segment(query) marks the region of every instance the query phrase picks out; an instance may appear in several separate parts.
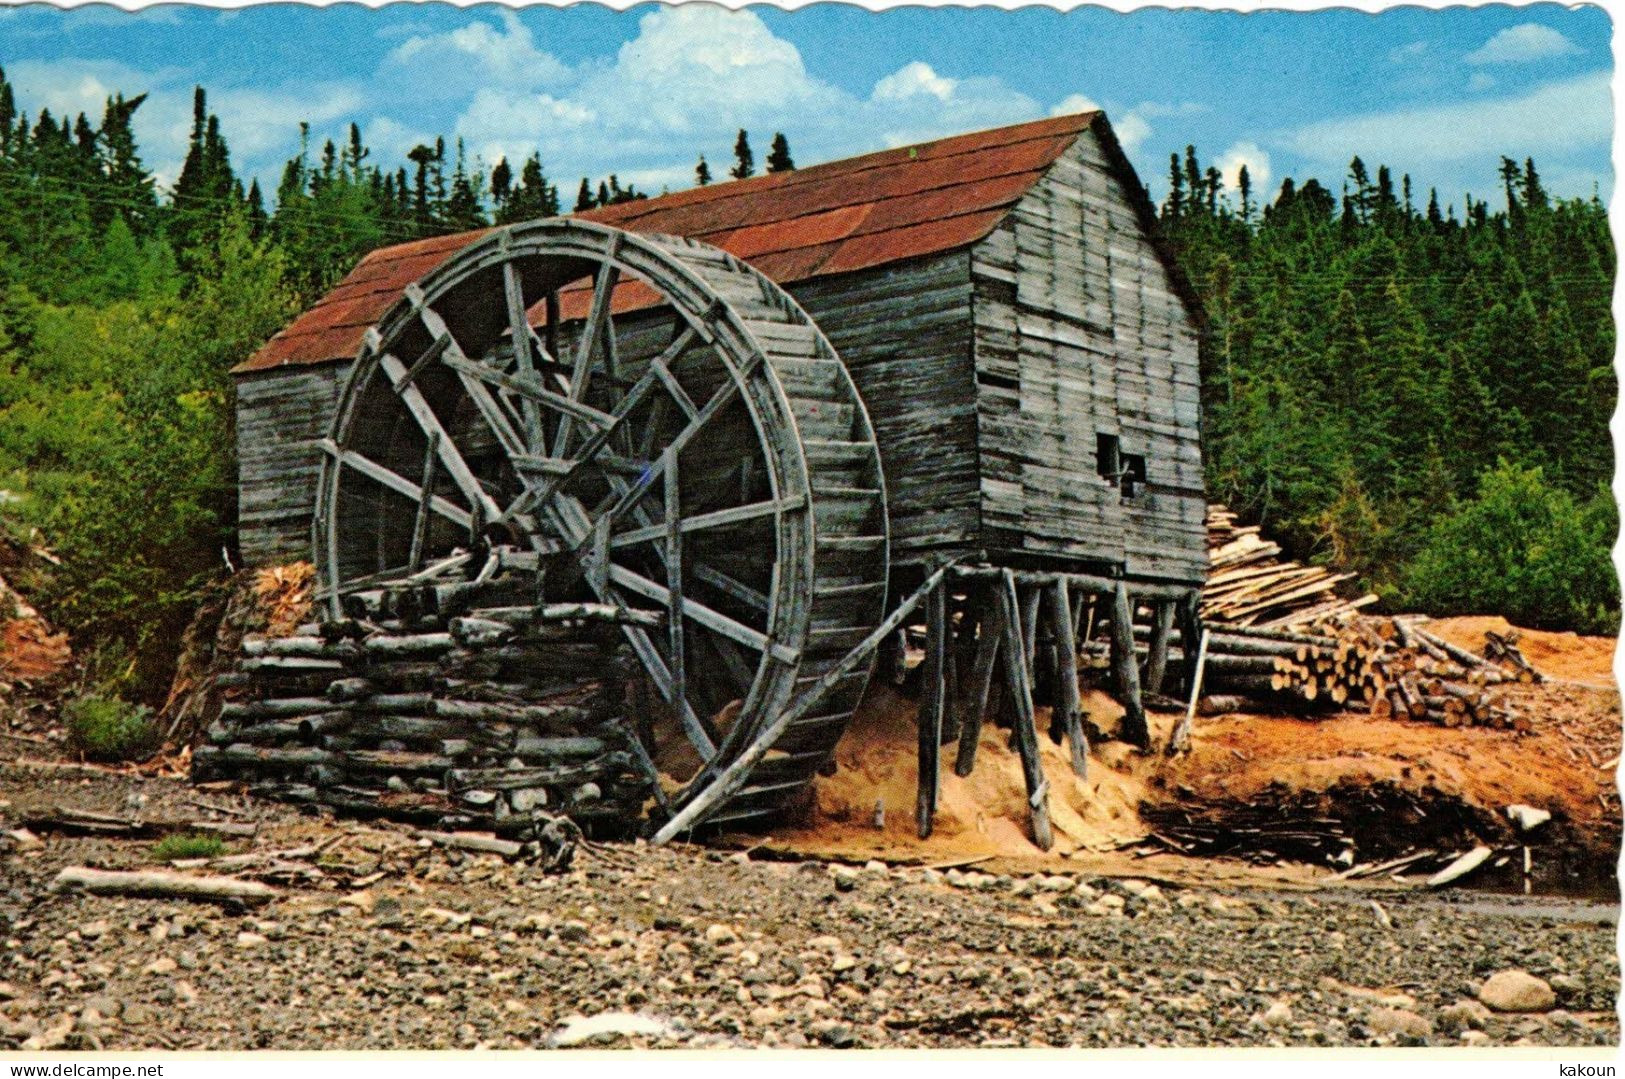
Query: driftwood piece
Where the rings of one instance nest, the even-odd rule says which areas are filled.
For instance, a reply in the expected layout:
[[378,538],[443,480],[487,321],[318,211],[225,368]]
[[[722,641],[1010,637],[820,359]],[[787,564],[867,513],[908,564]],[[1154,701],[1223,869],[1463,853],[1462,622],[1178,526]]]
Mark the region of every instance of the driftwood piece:
[[1431,877],[1426,882],[1427,888],[1439,888],[1458,880],[1477,870],[1492,856],[1493,850],[1486,846],[1479,846],[1463,854]]
[[439,846],[482,853],[493,853],[509,859],[519,856],[524,848],[522,843],[477,833],[420,830],[414,833],[419,839],[427,839]]
[[163,871],[114,871],[75,866],[63,869],[51,883],[54,891],[80,890],[100,895],[141,896],[250,904],[264,903],[278,896],[279,891],[260,882],[224,877],[202,877]]

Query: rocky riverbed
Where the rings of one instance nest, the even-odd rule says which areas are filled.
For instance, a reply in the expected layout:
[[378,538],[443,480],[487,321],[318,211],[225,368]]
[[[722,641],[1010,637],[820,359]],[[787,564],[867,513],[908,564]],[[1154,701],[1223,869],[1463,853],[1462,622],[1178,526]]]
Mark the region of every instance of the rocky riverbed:
[[130,868],[153,864],[152,841],[44,833],[0,838],[0,1047],[35,1049],[471,1048],[564,1045],[854,1047],[1333,1045],[1617,1045],[1614,908],[1563,901],[1343,887],[1333,891],[1193,887],[1157,877],[1153,858],[1137,879],[1059,872],[1030,876],[994,875],[973,867],[928,868],[754,860],[749,852],[634,846],[590,847],[565,874],[433,846],[403,826],[324,819],[179,782],[0,767],[0,813],[9,829],[40,806],[65,804],[155,817],[204,816],[259,825],[239,852],[329,844],[288,873],[279,898],[250,911],[175,900],[111,898],[52,892],[50,881],[66,865]]

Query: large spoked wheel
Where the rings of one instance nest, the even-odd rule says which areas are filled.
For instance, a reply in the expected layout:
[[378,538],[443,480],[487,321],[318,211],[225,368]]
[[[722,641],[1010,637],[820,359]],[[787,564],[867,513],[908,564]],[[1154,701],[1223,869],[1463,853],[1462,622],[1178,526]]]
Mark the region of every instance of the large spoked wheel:
[[[626,628],[628,641],[669,710],[672,737],[648,750],[688,782],[671,808],[705,785],[801,689],[817,680],[882,618],[886,590],[887,526],[879,456],[866,412],[844,366],[807,314],[773,283],[724,251],[680,238],[639,235],[579,222],[549,219],[504,229],[478,240],[418,283],[369,332],[342,396],[320,472],[315,539],[324,593],[337,611],[346,594],[450,572],[470,577],[528,573],[548,602],[584,596],[665,615],[662,629]],[[838,686],[818,712],[788,730],[742,791],[710,817],[713,822],[769,815],[827,759],[867,679],[861,671]]]

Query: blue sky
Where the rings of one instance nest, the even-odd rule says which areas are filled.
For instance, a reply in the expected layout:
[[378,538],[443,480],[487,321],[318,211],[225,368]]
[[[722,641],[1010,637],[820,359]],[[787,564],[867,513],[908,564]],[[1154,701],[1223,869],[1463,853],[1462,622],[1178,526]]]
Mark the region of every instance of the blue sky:
[[1237,13],[1182,10],[899,8],[876,12],[834,4],[732,11],[706,4],[642,5],[621,13],[586,3],[563,8],[397,4],[379,8],[278,4],[223,10],[165,4],[131,13],[101,4],[67,10],[33,4],[0,9],[0,59],[25,108],[98,114],[112,91],[152,95],[136,117],[147,165],[172,180],[184,152],[193,83],[204,84],[240,169],[273,189],[282,162],[297,149],[297,124],[309,120],[317,142],[358,122],[376,160],[394,165],[419,141],[460,137],[483,162],[537,152],[562,188],[613,172],[649,191],[690,186],[695,157],[703,152],[722,174],[738,127],[749,128],[760,160],[774,131],[784,131],[802,164],[1097,105],[1105,108],[1143,178],[1160,197],[1169,153],[1192,143],[1230,178],[1246,162],[1258,186],[1273,192],[1285,175],[1339,184],[1352,154],[1411,173],[1421,200],[1430,185],[1459,209],[1463,191],[1493,196],[1499,155],[1534,156],[1550,189],[1567,195],[1611,194],[1610,21],[1601,8],[1545,4],[1442,9]]

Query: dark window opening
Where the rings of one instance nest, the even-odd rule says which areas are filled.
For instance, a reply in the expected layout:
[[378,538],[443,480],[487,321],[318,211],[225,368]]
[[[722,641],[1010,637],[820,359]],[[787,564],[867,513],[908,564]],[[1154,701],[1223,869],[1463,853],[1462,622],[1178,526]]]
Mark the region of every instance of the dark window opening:
[[1133,498],[1146,484],[1146,460],[1144,454],[1123,454],[1121,491],[1124,498]]
[[1113,485],[1117,484],[1121,472],[1119,436],[1107,434],[1097,434],[1097,473]]

